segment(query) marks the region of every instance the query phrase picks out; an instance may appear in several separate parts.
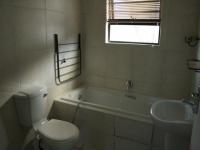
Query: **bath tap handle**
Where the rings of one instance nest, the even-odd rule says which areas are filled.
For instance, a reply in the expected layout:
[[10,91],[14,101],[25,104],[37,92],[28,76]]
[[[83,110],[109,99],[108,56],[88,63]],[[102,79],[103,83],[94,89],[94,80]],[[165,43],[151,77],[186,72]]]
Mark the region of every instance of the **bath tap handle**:
[[182,102],[192,106],[195,104],[193,100],[189,99],[183,99],[183,101]]
[[197,93],[192,93],[191,96],[191,98],[195,98],[197,95]]
[[133,88],[133,81],[132,80],[127,80],[125,83],[127,91],[128,90],[132,88]]
[[185,99],[184,98],[182,102],[187,104],[191,106],[193,111],[193,113],[197,114],[198,113],[198,109],[200,100],[200,93],[193,93],[192,92],[191,97]]

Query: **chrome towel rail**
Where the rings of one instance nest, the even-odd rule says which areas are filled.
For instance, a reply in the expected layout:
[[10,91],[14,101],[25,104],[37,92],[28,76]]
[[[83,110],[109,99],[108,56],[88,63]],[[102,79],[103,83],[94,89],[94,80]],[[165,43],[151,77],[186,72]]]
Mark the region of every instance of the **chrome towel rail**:
[[54,34],[55,55],[55,79],[57,84],[60,84],[66,82],[75,78],[81,75],[81,36],[79,33],[78,37],[77,42],[65,43],[66,44],[60,43],[59,44],[58,35],[56,34]]

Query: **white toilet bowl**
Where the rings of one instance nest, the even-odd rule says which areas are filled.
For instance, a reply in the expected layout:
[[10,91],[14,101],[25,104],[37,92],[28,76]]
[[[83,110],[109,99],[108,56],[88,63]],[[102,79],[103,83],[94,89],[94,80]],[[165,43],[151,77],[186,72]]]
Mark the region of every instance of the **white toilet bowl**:
[[41,138],[51,149],[52,150],[69,150],[77,143],[79,136],[79,129],[74,125],[68,122],[54,119],[52,119],[50,120],[38,127],[38,132]]

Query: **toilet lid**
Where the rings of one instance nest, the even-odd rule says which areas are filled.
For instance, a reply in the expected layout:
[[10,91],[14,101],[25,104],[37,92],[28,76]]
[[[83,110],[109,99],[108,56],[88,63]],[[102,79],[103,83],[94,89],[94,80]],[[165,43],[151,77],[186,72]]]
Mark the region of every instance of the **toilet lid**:
[[48,121],[39,127],[38,128],[39,133],[46,138],[50,140],[57,141],[71,141],[77,139],[79,135],[79,130],[76,126],[71,123],[64,121],[53,119],[49,121]]

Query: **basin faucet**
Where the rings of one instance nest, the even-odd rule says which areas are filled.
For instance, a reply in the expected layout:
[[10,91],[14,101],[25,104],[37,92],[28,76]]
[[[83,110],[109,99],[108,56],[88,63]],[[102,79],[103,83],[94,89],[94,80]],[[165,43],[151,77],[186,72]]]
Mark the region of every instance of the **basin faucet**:
[[190,97],[183,100],[183,103],[185,103],[191,106],[194,114],[197,114],[198,112],[199,105],[200,99],[200,88],[199,86],[197,93],[192,93]]

